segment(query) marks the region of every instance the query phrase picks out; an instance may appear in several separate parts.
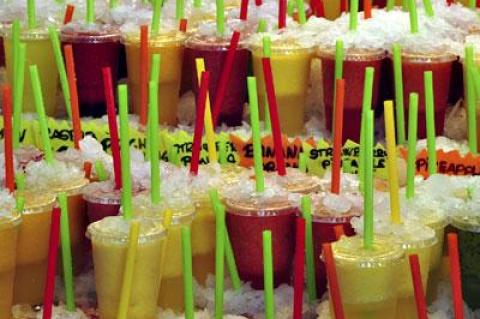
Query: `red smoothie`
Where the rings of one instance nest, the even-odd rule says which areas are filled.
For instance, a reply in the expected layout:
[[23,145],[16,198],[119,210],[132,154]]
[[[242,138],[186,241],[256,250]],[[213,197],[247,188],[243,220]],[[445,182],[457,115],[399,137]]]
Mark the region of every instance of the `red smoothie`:
[[[382,70],[382,63],[386,53],[382,49],[374,50],[345,50],[343,66],[343,77],[345,80],[345,92],[344,116],[348,121],[348,125],[344,126],[343,131],[343,141],[350,139],[356,142],[359,142],[364,84],[365,67],[374,67],[374,76],[372,100],[372,107],[377,106]],[[326,125],[328,130],[332,130],[332,124],[334,105],[335,60],[334,51],[330,50],[320,50],[320,55],[322,63],[323,88],[325,109]]]
[[5,53],[3,37],[0,37],[0,67],[5,67]]

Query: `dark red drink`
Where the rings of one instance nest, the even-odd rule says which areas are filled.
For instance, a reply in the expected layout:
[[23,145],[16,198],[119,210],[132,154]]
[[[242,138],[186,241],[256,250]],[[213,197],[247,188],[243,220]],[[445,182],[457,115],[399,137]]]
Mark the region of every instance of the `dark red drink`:
[[75,63],[75,69],[77,81],[80,109],[81,116],[101,116],[106,113],[103,83],[101,69],[107,67],[111,68],[114,85],[118,79],[118,72],[122,47],[120,34],[117,28],[104,25],[71,24],[65,26],[61,32],[62,45],[72,45]]
[[[385,56],[385,52],[380,49],[376,50],[345,50],[343,66],[343,77],[345,80],[344,118],[348,120],[348,125],[344,125],[343,132],[343,141],[350,139],[356,142],[359,142],[364,85],[365,71],[366,67],[374,67],[374,75],[372,99],[372,106],[376,106],[378,102],[379,91],[382,69],[382,62]],[[325,109],[326,125],[328,130],[332,130],[332,124],[334,105],[335,59],[333,50],[325,51],[321,50],[320,54],[322,63],[323,88]]]
[[3,37],[0,37],[0,67],[5,67],[5,51],[4,46]]
[[274,276],[274,286],[290,282],[295,246],[295,219],[299,212],[297,208],[293,206],[285,199],[264,199],[257,201],[253,199],[247,201],[226,200],[227,211],[226,216],[226,222],[240,277],[243,281],[250,282],[255,289],[262,289],[264,284],[262,231],[271,230],[272,234],[272,241]]
[[[445,119],[445,115],[449,97],[450,89],[450,82],[452,74],[453,63],[456,59],[456,56],[446,53],[441,53],[423,54],[402,52],[402,67],[403,79],[404,97],[408,98],[410,93],[415,92],[419,94],[418,117],[418,138],[426,138],[426,120],[425,103],[424,80],[424,71],[432,71],[433,79],[434,100],[435,110],[435,123],[436,135],[443,135]],[[406,114],[408,114],[408,102],[405,104]]]

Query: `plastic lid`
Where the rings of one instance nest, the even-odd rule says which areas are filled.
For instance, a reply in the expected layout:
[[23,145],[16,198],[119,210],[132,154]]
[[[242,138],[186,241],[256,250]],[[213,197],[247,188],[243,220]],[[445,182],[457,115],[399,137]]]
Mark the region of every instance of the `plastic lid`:
[[293,193],[306,194],[317,192],[320,190],[320,180],[318,177],[306,174],[297,169],[291,168],[287,168],[287,172],[286,176],[279,176],[275,173],[268,174],[266,178],[271,178],[288,191]]
[[[20,34],[20,38],[22,41],[43,40],[49,39],[49,33],[47,28],[43,28],[27,29],[23,28]],[[3,36],[6,38],[10,39],[11,37],[11,27],[9,28],[3,28]]]
[[16,196],[22,195],[25,199],[24,209],[23,214],[29,214],[42,213],[46,211],[50,212],[53,208],[55,204],[56,199],[55,195],[51,193],[41,192],[23,191],[25,192],[16,192]]
[[432,52],[415,52],[404,50],[402,50],[402,61],[412,63],[433,63],[452,62],[457,60],[457,56],[453,54],[446,52],[442,51]]
[[229,212],[242,215],[247,215],[254,216],[252,215],[271,216],[278,215],[279,211],[292,210],[297,208],[286,196],[266,197],[262,196],[262,194],[253,194],[250,198],[237,199],[229,198],[225,199],[225,204]]
[[[175,46],[179,46],[183,45],[186,38],[185,33],[175,30],[171,30],[169,31],[161,31],[157,35],[153,35],[149,32],[149,46],[152,47]],[[124,33],[121,41],[127,45],[133,45],[140,46],[140,32],[138,31],[136,32],[132,32]]]
[[455,216],[451,218],[451,222],[452,226],[461,230],[466,231],[477,233],[480,233],[480,216]]
[[132,201],[134,215],[148,219],[156,220],[160,222],[163,221],[164,213],[169,208],[172,212],[172,224],[177,225],[188,223],[192,221],[195,215],[195,208],[191,200],[182,196],[171,196],[162,200],[159,204],[152,204],[149,194],[144,193],[134,197]]
[[61,29],[60,36],[61,40],[66,42],[83,43],[90,43],[113,42],[121,40],[121,34],[118,28],[112,25],[106,24],[89,24],[82,22],[73,22],[66,25]]
[[[331,193],[321,193],[316,195],[312,196],[312,203],[313,209],[312,216],[314,220],[324,223],[342,223],[349,222],[354,217],[362,216],[362,210],[353,201],[351,196],[339,195]],[[358,200],[360,204],[363,200],[361,196],[355,196]]]
[[[111,181],[105,181],[101,182],[97,182],[91,183],[85,186],[82,190],[83,198],[87,201],[91,203],[118,205],[121,203],[121,190],[115,189],[115,184]],[[137,190],[133,190],[134,193]]]
[[[344,52],[344,61],[372,61],[381,60],[385,58],[386,54],[385,50],[379,48],[371,49],[351,48],[347,48]],[[318,51],[318,55],[322,58],[326,58],[335,59],[335,47],[319,47]]]

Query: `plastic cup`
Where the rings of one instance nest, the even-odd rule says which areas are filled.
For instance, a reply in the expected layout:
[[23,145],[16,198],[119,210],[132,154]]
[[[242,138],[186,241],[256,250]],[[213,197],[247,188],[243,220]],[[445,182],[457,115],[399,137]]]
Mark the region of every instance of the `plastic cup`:
[[[379,90],[381,79],[383,61],[385,57],[385,52],[381,49],[345,49],[343,67],[343,78],[345,82],[344,118],[348,120],[348,125],[344,125],[343,130],[343,143],[348,139],[359,142],[361,124],[362,104],[365,78],[364,74],[367,67],[372,67],[374,70],[374,76],[372,92],[372,106],[373,108],[378,104]],[[322,72],[326,125],[328,130],[332,130],[332,124],[334,108],[335,59],[335,48],[319,48],[319,54],[322,64]]]
[[226,210],[226,222],[240,278],[246,282],[251,282],[253,288],[262,289],[264,284],[263,257],[262,233],[266,230],[271,230],[272,236],[274,287],[290,282],[295,246],[295,219],[300,211],[285,197],[281,196],[271,197],[252,196],[248,198],[236,198],[230,195],[225,198]]
[[[311,66],[311,61],[313,57],[313,50],[288,43],[272,43],[271,58],[271,63],[276,94],[279,118],[282,133],[292,136],[296,136],[302,133],[304,129],[304,124],[305,110]],[[251,48],[253,59],[253,70],[258,82],[259,102],[260,119],[265,119],[265,104],[267,101],[262,63],[263,53],[263,48],[259,46],[255,46]]]
[[80,112],[81,116],[93,116],[98,117],[106,114],[105,97],[102,73],[102,68],[106,67],[110,67],[112,74],[113,84],[115,85],[118,79],[118,72],[120,56],[122,48],[120,31],[116,28],[108,25],[89,25],[78,23],[72,23],[63,27],[60,35],[63,46],[68,45],[72,45],[73,53],[75,61],[75,69],[77,81]]
[[408,280],[400,276],[401,266],[405,259],[403,250],[390,239],[376,237],[372,249],[364,249],[363,238],[359,236],[353,237],[344,237],[332,245],[341,295],[346,319],[377,319],[394,318],[397,310],[397,292],[395,288],[402,280]]
[[[119,216],[107,217],[100,221],[93,223],[88,228],[88,235],[92,240],[96,288],[99,314],[102,319],[116,319],[119,305],[128,247],[130,223]],[[167,234],[162,226],[149,220],[140,219],[140,232],[136,257],[127,317],[133,319],[153,319],[157,317],[157,299],[159,283],[159,272],[161,261],[161,252]]]
[[275,173],[270,173],[267,178],[273,178],[281,186],[288,192],[293,193],[304,195],[313,194],[319,192],[321,187],[320,180],[318,177],[301,172],[297,169],[291,168],[287,168],[287,172],[286,176],[279,176]]
[[[39,73],[45,110],[47,116],[56,116],[58,102],[57,95],[59,84],[58,72],[57,71],[51,42],[49,36],[48,30],[43,29],[22,30],[20,38],[22,42],[26,44],[26,57],[24,79],[23,112],[36,113],[35,106],[28,65],[37,65]],[[5,34],[4,42],[5,50],[5,59],[7,70],[7,75],[9,83],[13,83],[13,61],[12,57],[13,51],[11,33],[10,31]]]
[[17,256],[15,280],[14,293],[14,304],[21,304],[38,305],[42,304],[47,270],[51,219],[51,213],[55,203],[55,195],[47,193],[24,192],[25,203],[22,223],[19,228],[17,248]]
[[[161,33],[156,36],[151,36],[149,40],[149,48],[150,60],[152,54],[160,54],[161,60],[159,86],[159,123],[173,126],[177,125],[177,117],[181,77],[184,47],[185,35],[180,32],[174,31],[169,33]],[[129,91],[132,97],[132,109],[135,114],[140,114],[140,98],[141,94],[140,81],[140,39],[138,34],[129,34],[124,37],[123,41],[126,48]]]
[[[426,118],[425,103],[424,80],[424,71],[432,71],[435,107],[435,121],[436,135],[443,135],[446,109],[448,104],[449,92],[452,74],[453,64],[458,58],[451,54],[443,52],[431,53],[424,53],[410,52],[406,50],[402,52],[402,66],[403,80],[404,96],[408,97],[410,93],[415,92],[419,94],[418,118],[418,138],[426,138]],[[405,105],[405,111],[408,115],[408,102]]]

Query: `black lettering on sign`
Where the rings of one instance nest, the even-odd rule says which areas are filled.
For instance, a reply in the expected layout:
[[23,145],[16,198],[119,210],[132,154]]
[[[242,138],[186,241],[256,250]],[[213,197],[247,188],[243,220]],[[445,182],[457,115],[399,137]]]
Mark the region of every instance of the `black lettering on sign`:
[[184,166],[188,166],[188,165],[191,161],[191,156],[187,155],[185,156],[183,156],[180,160],[183,165]]
[[141,150],[146,148],[146,138],[138,138],[137,143],[139,144],[137,144],[139,149],[141,149]]
[[326,159],[322,161],[321,164],[321,165],[323,169],[327,169],[329,166],[330,168],[331,162],[329,159]]
[[227,155],[227,159],[226,159],[228,163],[236,163],[235,156],[233,153],[231,153]]
[[262,145],[262,153],[264,158],[273,158],[275,153],[273,147],[267,146]]
[[264,164],[264,170],[270,172],[271,172],[275,171],[276,167],[275,162],[273,161],[269,161],[265,163]]
[[428,167],[428,163],[427,159],[421,158],[416,160],[416,170],[418,171],[422,171],[420,170],[424,169],[426,170]]
[[246,144],[243,148],[244,157],[249,158],[253,158],[254,154],[253,156],[253,144]]
[[319,151],[316,149],[312,148],[309,153],[309,158],[313,160],[316,160],[319,156]]
[[288,146],[286,152],[286,158],[288,159],[293,158],[297,158],[299,152],[299,148],[295,145],[291,146]]
[[386,167],[385,162],[385,158],[381,158],[377,161],[376,162],[376,163],[374,167],[377,169],[385,168]]
[[50,128],[49,130],[49,133],[50,139],[57,139],[65,141],[74,139],[73,138],[73,131],[68,129],[60,129],[62,130],[54,129],[53,132]]
[[169,161],[168,157],[168,153],[167,151],[163,151],[159,154],[161,154],[160,156],[161,160],[168,162]]

